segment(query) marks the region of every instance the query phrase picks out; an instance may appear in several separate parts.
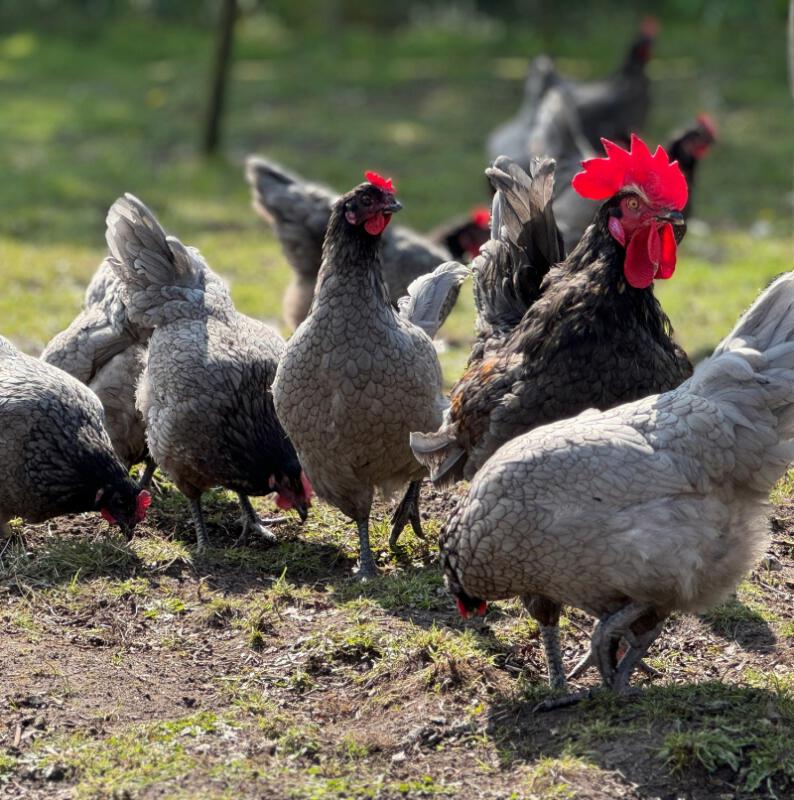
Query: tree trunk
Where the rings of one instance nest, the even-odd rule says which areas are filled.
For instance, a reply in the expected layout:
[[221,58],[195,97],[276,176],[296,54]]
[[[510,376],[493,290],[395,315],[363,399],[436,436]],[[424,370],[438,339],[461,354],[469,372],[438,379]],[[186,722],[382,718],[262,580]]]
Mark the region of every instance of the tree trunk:
[[237,5],[237,0],[222,0],[215,55],[203,143],[203,151],[208,155],[215,153],[218,147],[220,140],[222,117],[232,51],[234,28],[238,10]]

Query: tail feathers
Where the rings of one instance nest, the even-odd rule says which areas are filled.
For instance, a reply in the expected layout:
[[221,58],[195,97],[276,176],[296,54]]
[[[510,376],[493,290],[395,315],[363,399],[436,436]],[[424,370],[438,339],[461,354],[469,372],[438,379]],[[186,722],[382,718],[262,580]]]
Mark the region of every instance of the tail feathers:
[[541,283],[550,268],[564,258],[564,246],[554,217],[551,200],[554,186],[555,162],[551,159],[535,159],[529,175],[508,157],[500,156],[486,172],[496,192],[493,203],[490,241],[484,245],[480,256],[473,263],[475,282],[474,292],[478,313],[478,328],[481,335],[489,336],[499,332],[506,333],[513,329],[526,311],[539,296]]
[[426,433],[414,432],[410,434],[410,445],[416,459],[429,470],[431,481],[439,488],[449,486],[463,479],[467,459],[465,451],[456,439],[456,424],[447,422],[436,433]]
[[268,223],[273,224],[279,204],[279,200],[299,185],[300,179],[275,162],[256,156],[252,156],[247,159],[245,173],[246,179],[252,191],[252,206]]
[[155,310],[169,304],[176,314],[181,314],[179,306],[203,301],[209,285],[222,286],[219,279],[212,274],[197,250],[185,247],[178,239],[167,235],[150,210],[137,197],[127,193],[112,205],[107,216],[106,238],[110,252],[108,262],[123,285],[124,297],[130,319],[137,324],[152,327],[159,323]]
[[733,423],[736,437],[734,477],[762,491],[767,491],[794,458],[794,271],[779,278],[764,291],[710,357],[700,364],[686,386],[689,392],[703,396],[719,406],[726,418]]
[[453,261],[440,264],[433,272],[418,277],[407,287],[408,294],[398,300],[399,315],[424,330],[431,339],[435,336],[456,303],[462,284],[471,272],[470,268]]

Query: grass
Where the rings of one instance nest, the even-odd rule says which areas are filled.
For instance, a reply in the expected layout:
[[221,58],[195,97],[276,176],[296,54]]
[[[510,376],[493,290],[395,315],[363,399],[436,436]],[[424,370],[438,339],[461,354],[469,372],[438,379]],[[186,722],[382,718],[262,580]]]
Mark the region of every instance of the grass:
[[[425,522],[426,542],[406,532],[397,555],[388,550],[388,508],[378,505],[372,522],[373,546],[383,574],[364,585],[349,580],[357,549],[354,528],[339,513],[319,503],[303,527],[294,518],[278,528],[278,545],[231,548],[240,526],[233,495],[214,491],[205,502],[212,548],[200,557],[185,503],[166,479],[140,535],[127,545],[89,515],[13,529],[24,538],[0,546],[0,627],[4,656],[0,689],[0,786],[29,796],[374,799],[482,796],[488,800],[677,796],[786,797],[794,785],[791,727],[794,722],[791,521],[794,471],[773,492],[777,572],[762,570],[740,586],[737,598],[700,617],[671,621],[649,658],[665,677],[630,699],[599,695],[571,710],[533,715],[533,703],[549,695],[537,627],[514,601],[493,604],[484,620],[463,625],[454,612],[439,575],[435,540],[443,520],[435,510]],[[132,190],[150,204],[170,231],[202,249],[210,264],[228,279],[241,311],[276,321],[290,273],[271,234],[252,213],[241,167],[249,151],[268,155],[311,177],[345,189],[368,167],[396,176],[405,208],[402,221],[423,231],[483,201],[483,139],[517,105],[527,56],[548,48],[568,74],[584,77],[605,73],[636,21],[629,15],[590,15],[565,25],[436,10],[386,29],[324,25],[297,31],[265,13],[246,14],[239,26],[223,153],[210,161],[196,154],[213,37],[198,21],[163,22],[141,15],[31,20],[0,35],[0,82],[6,91],[0,123],[0,155],[7,170],[0,197],[0,332],[33,353],[74,317],[89,276],[103,255],[104,214],[116,195]],[[666,19],[652,73],[655,102],[648,133],[656,141],[705,106],[719,119],[720,141],[698,176],[696,212],[674,277],[657,288],[682,343],[696,357],[708,352],[767,281],[792,265],[791,215],[792,107],[778,53],[783,53],[783,17],[765,7],[749,16],[706,13]],[[472,295],[466,290],[444,330],[443,366],[448,383],[457,377],[467,356],[473,316]],[[569,611],[561,631],[565,663],[574,663],[586,646],[590,619]]]

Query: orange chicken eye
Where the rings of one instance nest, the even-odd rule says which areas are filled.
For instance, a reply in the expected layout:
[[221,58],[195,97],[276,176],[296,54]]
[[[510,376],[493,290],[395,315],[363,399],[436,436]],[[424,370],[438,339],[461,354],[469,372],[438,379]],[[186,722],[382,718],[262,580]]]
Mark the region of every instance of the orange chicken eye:
[[640,206],[640,201],[635,197],[629,197],[626,202],[627,208],[632,211],[638,210]]

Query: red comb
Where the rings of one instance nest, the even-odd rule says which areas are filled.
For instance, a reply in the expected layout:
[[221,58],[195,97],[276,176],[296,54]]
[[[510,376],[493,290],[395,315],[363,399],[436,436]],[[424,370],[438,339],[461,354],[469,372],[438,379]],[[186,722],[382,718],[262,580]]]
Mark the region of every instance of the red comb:
[[366,181],[383,190],[389,192],[394,192],[395,188],[391,178],[385,178],[376,172],[368,171],[364,173]]
[[308,503],[313,495],[314,494],[312,485],[307,475],[303,471],[301,474],[301,481],[305,497]]
[[670,162],[666,151],[660,146],[651,154],[645,142],[633,133],[629,151],[606,139],[601,140],[606,153],[606,158],[592,158],[582,162],[583,170],[573,178],[572,187],[584,198],[598,200],[610,198],[626,187],[636,186],[655,204],[681,210],[686,205],[688,196],[687,184],[677,162]]
[[471,213],[471,219],[477,226],[484,229],[490,227],[490,209],[483,207],[477,207]]
[[705,113],[701,113],[696,118],[699,126],[704,129],[707,134],[715,141],[717,137],[717,128],[716,124],[711,116]]

